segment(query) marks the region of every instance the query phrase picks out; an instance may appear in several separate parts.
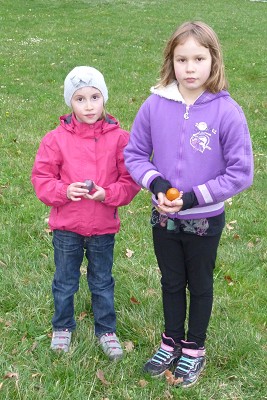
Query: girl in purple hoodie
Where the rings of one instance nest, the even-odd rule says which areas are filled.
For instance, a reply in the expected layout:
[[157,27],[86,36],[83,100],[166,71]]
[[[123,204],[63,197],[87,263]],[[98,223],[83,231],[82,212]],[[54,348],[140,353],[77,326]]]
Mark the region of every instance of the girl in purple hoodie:
[[[185,387],[195,384],[205,365],[205,340],[213,303],[213,273],[218,245],[225,222],[224,201],[249,187],[252,183],[253,175],[253,161],[251,141],[245,117],[241,108],[230,96],[228,92],[220,44],[214,31],[203,22],[186,22],[176,29],[166,45],[159,83],[151,89],[152,93],[141,107],[134,121],[129,142],[124,151],[126,166],[135,181],[152,192],[152,215],[151,219],[155,254],[161,271],[161,280],[165,329],[159,349],[145,365],[144,370],[154,376],[163,375],[167,369],[174,367],[175,384]],[[170,187],[178,188],[183,195],[171,201],[165,196]],[[188,312],[188,330],[184,329],[187,312],[187,288],[189,292],[190,302]]]

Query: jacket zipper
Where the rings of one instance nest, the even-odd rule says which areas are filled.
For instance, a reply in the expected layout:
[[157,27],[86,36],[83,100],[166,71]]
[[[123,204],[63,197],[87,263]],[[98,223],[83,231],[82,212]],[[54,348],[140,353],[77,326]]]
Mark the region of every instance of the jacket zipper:
[[[182,126],[182,133],[180,142],[179,155],[179,159],[178,157],[179,163],[181,162],[183,147],[184,142],[185,138],[185,124],[186,122],[184,121],[184,124]],[[186,120],[190,119],[189,118],[189,111],[190,105],[186,105],[186,109],[184,115],[184,120]],[[180,176],[180,167],[177,172],[178,179]]]
[[[182,157],[183,147],[185,139],[185,132],[186,128],[185,126],[186,122],[184,122],[183,126],[182,127],[182,134],[180,143],[179,156],[179,164],[181,161]],[[188,120],[189,118],[189,113],[190,105],[186,105],[186,109],[184,115],[184,119],[185,121]],[[177,174],[178,178],[180,177],[180,167]]]
[[189,119],[189,111],[190,105],[186,105],[186,110],[184,114],[184,118],[185,120]]
[[[187,119],[185,120],[189,119],[189,110],[191,105],[186,105],[186,110],[184,114],[184,119]],[[204,92],[202,92],[196,99],[193,104],[197,103],[196,102],[201,96]]]

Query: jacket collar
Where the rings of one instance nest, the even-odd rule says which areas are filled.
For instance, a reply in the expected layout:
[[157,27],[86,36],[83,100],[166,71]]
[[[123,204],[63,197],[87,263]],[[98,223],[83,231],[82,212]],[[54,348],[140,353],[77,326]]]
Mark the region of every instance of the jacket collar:
[[[177,81],[175,80],[166,86],[158,85],[151,87],[150,92],[164,98],[185,104],[186,103],[183,97],[179,91]],[[207,103],[221,97],[229,97],[229,94],[227,90],[221,90],[220,92],[216,93],[211,93],[207,91],[202,92],[201,94],[195,102],[194,104]]]
[[115,129],[119,127],[119,123],[114,117],[109,114],[105,120],[101,120],[97,121],[93,124],[90,125],[85,123],[78,122],[74,114],[63,115],[61,118],[60,116],[61,125],[67,130],[72,133],[82,137],[87,137],[96,138],[100,135],[104,134],[109,131]]
[[166,86],[159,85],[151,87],[150,91],[154,94],[159,95],[159,96],[167,99],[172,100],[179,102],[185,103],[185,102],[181,94],[178,89],[177,81],[173,81],[173,82]]

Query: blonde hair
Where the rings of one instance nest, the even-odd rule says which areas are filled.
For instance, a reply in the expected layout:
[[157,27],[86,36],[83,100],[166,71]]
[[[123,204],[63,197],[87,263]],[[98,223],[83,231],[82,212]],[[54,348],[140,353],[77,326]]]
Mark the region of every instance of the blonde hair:
[[173,62],[174,50],[177,45],[184,43],[187,38],[192,37],[201,45],[209,49],[212,59],[211,72],[209,77],[205,84],[205,89],[212,93],[216,93],[223,89],[227,89],[228,85],[225,75],[221,46],[217,36],[213,29],[203,22],[197,21],[193,21],[184,23],[176,29],[168,41],[164,51],[164,61],[160,73],[160,78],[158,86],[166,86],[174,80],[176,79],[174,69]]
[[107,111],[105,107],[105,105],[104,103],[103,110],[101,115],[101,119],[102,119],[106,120],[107,116]]

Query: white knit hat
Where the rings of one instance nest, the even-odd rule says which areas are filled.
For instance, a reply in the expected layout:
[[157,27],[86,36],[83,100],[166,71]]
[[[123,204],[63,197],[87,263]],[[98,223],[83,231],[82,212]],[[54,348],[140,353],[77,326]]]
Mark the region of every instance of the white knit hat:
[[104,99],[104,103],[106,103],[108,99],[108,90],[105,82],[104,77],[101,72],[96,69],[92,67],[86,66],[78,66],[73,69],[66,77],[64,83],[64,98],[67,105],[71,108],[71,100],[74,93],[79,89],[83,87],[94,87],[99,90],[102,94]]

